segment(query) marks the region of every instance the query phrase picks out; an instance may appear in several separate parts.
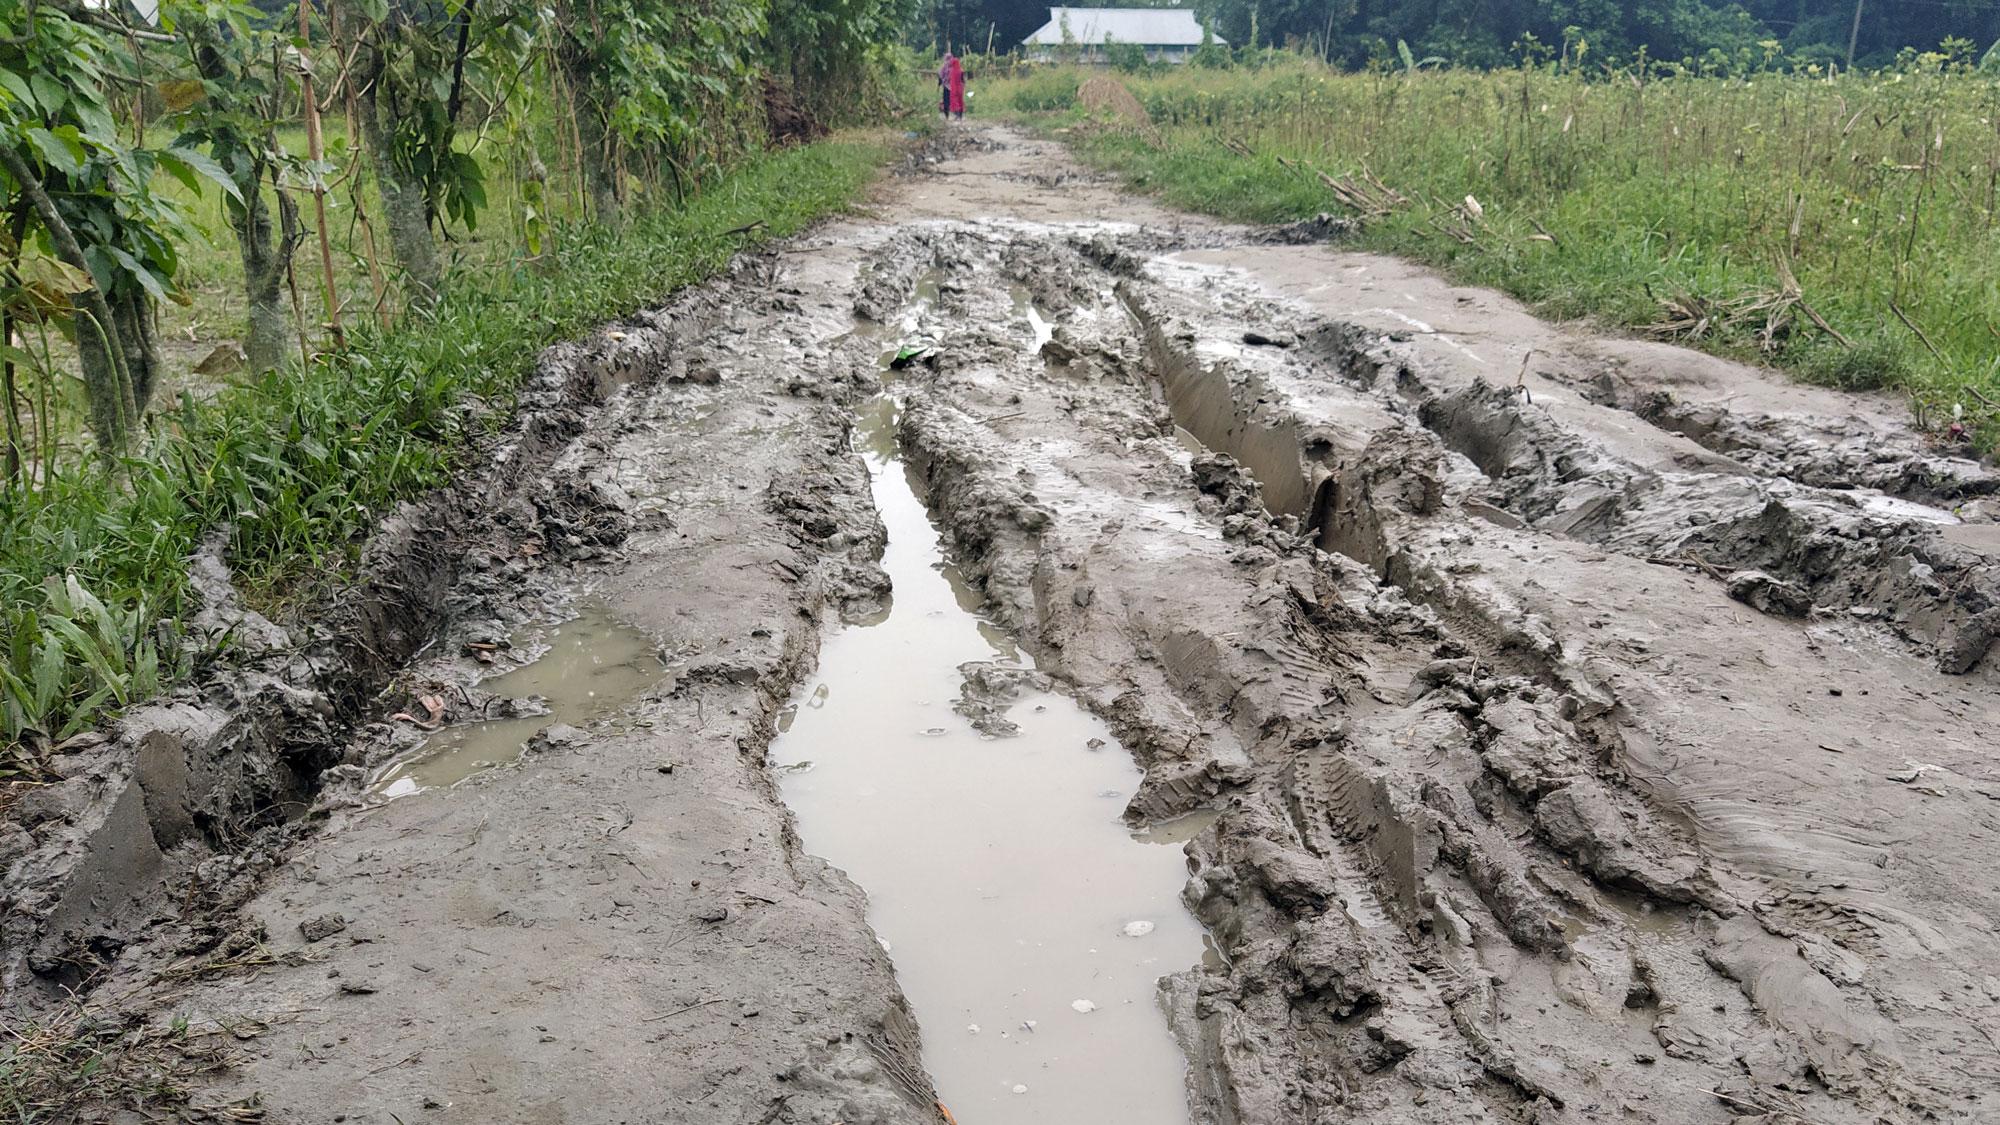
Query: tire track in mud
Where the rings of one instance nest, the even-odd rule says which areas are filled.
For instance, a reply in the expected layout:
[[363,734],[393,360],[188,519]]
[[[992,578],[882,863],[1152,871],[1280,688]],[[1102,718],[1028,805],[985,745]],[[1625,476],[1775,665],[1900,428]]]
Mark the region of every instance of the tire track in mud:
[[[1981,611],[1991,560],[1858,493],[1886,482],[1941,479],[1934,470],[1883,471],[1827,496],[1652,427],[1655,464],[1568,428],[1529,397],[1418,363],[1379,334],[1278,302],[1242,277],[1155,256],[1170,247],[1143,232],[1017,228],[995,251],[996,227],[924,232],[891,259],[923,258],[957,274],[965,329],[941,341],[935,380],[914,394],[903,430],[942,519],[993,602],[1141,755],[1150,777],[1133,814],[1159,817],[1222,802],[1219,826],[1196,842],[1189,899],[1232,959],[1227,971],[1186,973],[1171,986],[1200,1104],[1217,1120],[1318,1120],[1325,1113],[1441,1120],[1460,1110],[1495,1120],[1978,1119],[1993,1065],[1990,893],[1976,845],[1995,825],[1970,723],[1993,714],[1973,681],[1945,678],[1923,662]],[[1050,346],[1028,356],[1002,302],[1005,287],[1064,277]],[[1809,591],[1820,611],[1804,626],[1730,599],[1749,564]],[[1813,543],[1760,556],[1670,527],[1676,509],[1697,529],[1738,528],[1730,503]],[[1983,469],[1939,458],[1961,483],[1922,498],[1978,496],[1991,486]],[[1925,753],[1936,796],[1884,777]],[[1176,424],[1235,455],[1187,457],[1172,440]],[[1954,585],[1909,581],[1908,572],[1943,559]],[[1710,554],[1681,569],[1646,560]],[[1293,347],[1244,347],[1245,333]]]
[[[815,661],[823,616],[880,602],[882,530],[848,434],[876,374],[850,336],[853,315],[886,321],[926,277],[951,324],[905,381],[902,447],[962,571],[1045,670],[1111,726],[1146,772],[1126,815],[1138,826],[1213,811],[1188,848],[1187,902],[1221,955],[1161,982],[1197,1123],[1760,1121],[1776,1125],[1985,1120],[2000,1111],[2000,875],[1991,870],[2000,788],[1989,754],[1995,707],[1993,473],[1929,449],[1879,402],[1771,383],[1759,373],[1657,345],[1578,339],[1409,267],[1176,216],[1120,196],[1037,141],[976,127],[916,161],[883,195],[896,217],[845,221],[738,268],[693,296],[710,315],[622,326],[594,344],[593,368],[648,377],[573,422],[531,489],[491,492],[492,552],[454,587],[447,639],[404,674],[394,700],[450,685],[485,703],[461,646],[589,594],[661,644],[670,672],[660,689],[611,719],[538,741],[520,767],[359,815],[341,797],[402,741],[377,728],[356,739],[303,840],[228,934],[183,920],[122,955],[98,995],[155,1019],[253,1016],[275,1028],[214,1095],[260,1092],[284,1120],[396,1111],[403,1121],[936,1121],[915,1028],[855,887],[800,842],[764,762],[775,718]],[[307,961],[159,986],[180,950],[263,949]],[[307,943],[297,923],[336,908],[351,932]]]

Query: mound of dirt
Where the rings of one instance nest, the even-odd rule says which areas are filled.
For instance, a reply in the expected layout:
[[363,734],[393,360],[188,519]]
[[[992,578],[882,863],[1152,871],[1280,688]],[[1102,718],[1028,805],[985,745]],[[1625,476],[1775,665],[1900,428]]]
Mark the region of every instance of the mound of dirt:
[[1078,99],[1081,105],[1094,116],[1112,116],[1125,125],[1151,136],[1155,133],[1155,128],[1145,108],[1123,84],[1109,77],[1095,76],[1082,83],[1078,91]]

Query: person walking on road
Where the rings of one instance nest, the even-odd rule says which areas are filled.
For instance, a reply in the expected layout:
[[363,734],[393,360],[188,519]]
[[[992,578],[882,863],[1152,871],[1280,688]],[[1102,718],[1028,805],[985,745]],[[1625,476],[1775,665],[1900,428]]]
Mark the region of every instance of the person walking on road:
[[965,77],[960,59],[949,50],[938,73],[938,79],[941,95],[941,111],[946,118],[963,118],[965,110]]

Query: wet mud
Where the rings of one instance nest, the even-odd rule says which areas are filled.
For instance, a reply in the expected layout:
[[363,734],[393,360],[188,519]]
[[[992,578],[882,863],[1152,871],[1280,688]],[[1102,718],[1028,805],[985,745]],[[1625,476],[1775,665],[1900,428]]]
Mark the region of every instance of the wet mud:
[[[370,609],[401,647],[316,701],[281,670],[312,648],[217,596],[216,625],[261,640],[268,704],[177,707],[103,747],[98,822],[142,833],[141,859],[45,814],[9,870],[9,948],[88,952],[15,961],[9,999],[88,977],[92,1000],[143,1019],[242,1028],[240,1065],[203,1097],[260,1096],[278,1120],[940,1122],[1100,1120],[1319,1125],[1334,1122],[1978,1123],[2000,1115],[1999,777],[1991,763],[2000,603],[1994,471],[1931,442],[1889,398],[1818,390],[1707,356],[1545,324],[1504,298],[1299,233],[1224,228],[1127,197],[1039,140],[980,125],[924,147],[883,184],[879,207],[750,260],[661,315],[565,352],[572,405],[502,486],[471,494],[424,613]],[[205,745],[263,714],[317,715],[281,778],[240,787],[172,764],[267,760],[161,749]],[[590,668],[556,659],[581,627],[620,675],[601,704],[577,693]],[[17,889],[61,852],[68,877],[68,915]],[[214,892],[183,906],[156,888],[193,870]],[[241,839],[217,832],[232,799],[264,815]],[[103,922],[141,899],[152,921]]]
[[[840,867],[869,894],[869,917],[927,1034],[923,1057],[941,1100],[963,1122],[1090,1125],[1111,1120],[1184,1123],[1183,1061],[1158,1007],[1155,981],[1201,958],[1201,929],[1178,899],[1186,874],[1178,846],[1134,834],[1121,815],[1142,774],[1108,730],[1022,658],[1012,638],[978,615],[979,601],[944,554],[897,447],[896,378],[892,375],[883,399],[863,405],[857,443],[868,458],[875,504],[888,532],[882,562],[893,592],[887,608],[836,631],[823,645],[819,669],[784,719],[769,753],[807,849]],[[918,334],[939,329],[926,298],[901,321]]]

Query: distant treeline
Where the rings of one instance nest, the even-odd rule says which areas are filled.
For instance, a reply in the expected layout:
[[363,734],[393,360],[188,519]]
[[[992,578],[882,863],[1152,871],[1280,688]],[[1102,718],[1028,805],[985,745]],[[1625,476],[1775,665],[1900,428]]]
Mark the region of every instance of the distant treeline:
[[[1667,62],[1768,55],[1774,43],[1795,64],[1846,62],[1851,38],[1858,66],[1889,65],[1903,49],[1934,50],[1949,38],[1969,41],[1981,56],[2000,38],[2000,0],[1641,0],[1205,0],[1176,6],[1168,0],[1100,0],[1098,6],[1129,7],[1192,6],[1216,34],[1235,47],[1296,47],[1349,67],[1396,60],[1399,39],[1416,54],[1463,66],[1504,66],[1538,50],[1574,55],[1580,46],[1587,61],[1629,62],[1643,50],[1648,58]],[[1008,50],[1049,19],[1045,0],[935,0],[930,30],[933,39],[981,52],[990,40],[998,53]]]

